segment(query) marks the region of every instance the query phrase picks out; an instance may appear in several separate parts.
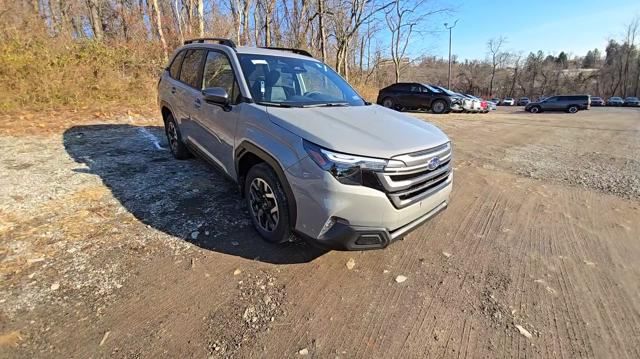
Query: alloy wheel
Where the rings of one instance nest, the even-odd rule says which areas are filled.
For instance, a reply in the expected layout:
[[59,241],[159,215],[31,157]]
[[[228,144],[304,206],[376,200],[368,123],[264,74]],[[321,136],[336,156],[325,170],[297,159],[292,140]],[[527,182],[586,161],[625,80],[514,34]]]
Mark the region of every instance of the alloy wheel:
[[266,181],[261,178],[254,178],[250,185],[249,192],[249,201],[252,215],[256,221],[260,228],[268,232],[273,232],[279,224],[279,209],[277,200],[274,191]]
[[175,154],[178,148],[178,136],[177,129],[174,122],[170,121],[168,124],[168,129],[167,134],[169,142],[171,149]]
[[437,101],[434,105],[432,110],[436,113],[440,113],[444,112],[445,105],[440,101]]

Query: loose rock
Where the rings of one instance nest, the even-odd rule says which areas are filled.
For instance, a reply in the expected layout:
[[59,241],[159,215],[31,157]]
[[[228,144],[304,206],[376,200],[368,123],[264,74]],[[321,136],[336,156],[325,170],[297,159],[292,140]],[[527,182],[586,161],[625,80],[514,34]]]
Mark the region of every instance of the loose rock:
[[346,267],[350,270],[352,270],[355,266],[355,260],[353,258],[349,258],[349,259],[346,264]]
[[527,338],[532,338],[532,334],[520,325],[515,325],[516,329],[517,328],[521,335],[525,336]]
[[402,275],[398,275],[395,279],[396,283],[402,283],[406,281],[407,279],[407,277]]

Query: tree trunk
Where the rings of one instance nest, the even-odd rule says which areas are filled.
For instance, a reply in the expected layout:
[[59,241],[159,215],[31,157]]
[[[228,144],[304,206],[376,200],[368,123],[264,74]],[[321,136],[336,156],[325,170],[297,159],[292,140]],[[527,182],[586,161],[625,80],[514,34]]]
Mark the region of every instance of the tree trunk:
[[199,36],[204,38],[204,9],[203,0],[197,0],[198,23]]
[[118,12],[120,16],[123,33],[123,34],[125,41],[129,41],[129,29],[127,19],[125,0],[120,0],[119,7],[120,7],[119,12]]
[[326,62],[327,53],[326,50],[326,33],[323,20],[324,16],[324,0],[318,0],[318,22],[319,30],[320,44],[322,60],[324,62]]
[[171,5],[172,11],[176,20],[178,31],[180,42],[182,44],[183,44],[185,40],[182,23],[183,23],[182,18],[181,20],[180,10],[178,7],[178,0],[175,0],[172,7]]
[[100,18],[98,8],[97,0],[87,0],[87,4],[89,11],[89,16],[92,28],[93,34],[94,39],[98,41],[102,41],[103,37],[103,28],[102,21]]
[[163,49],[164,57],[165,62],[168,61],[168,50],[166,41],[163,32],[161,15],[157,0],[151,0],[151,5],[152,11],[155,22],[155,27],[156,33],[161,43],[162,49]]
[[[244,0],[243,8],[242,12],[243,24],[243,28],[242,35],[243,45],[249,45],[249,15],[251,4],[251,0]],[[198,0],[201,1],[203,0]]]

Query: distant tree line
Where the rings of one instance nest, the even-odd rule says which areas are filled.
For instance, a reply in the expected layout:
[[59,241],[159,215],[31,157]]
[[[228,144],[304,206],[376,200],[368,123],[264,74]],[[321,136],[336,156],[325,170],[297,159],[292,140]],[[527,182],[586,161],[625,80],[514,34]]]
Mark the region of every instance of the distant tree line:
[[[376,96],[378,88],[400,81],[428,82],[446,86],[448,64],[445,59],[427,56],[409,59],[407,50],[411,45],[424,43],[426,31],[439,15],[449,15],[449,6],[432,0],[99,0],[0,0],[0,61],[4,61],[4,78],[15,79],[18,73],[28,84],[11,84],[16,89],[30,89],[29,74],[37,72],[44,78],[44,69],[23,64],[12,66],[15,61],[46,56],[51,58],[46,68],[61,74],[78,74],[80,63],[96,77],[117,74],[113,81],[132,81],[143,78],[152,82],[172,51],[186,39],[207,36],[232,38],[238,45],[292,47],[305,49],[326,62],[353,83],[369,100]],[[487,58],[453,62],[452,84],[454,90],[484,96],[536,96],[560,93],[585,93],[604,96],[639,96],[640,58],[636,42],[639,21],[637,17],[627,27],[623,38],[610,40],[603,54],[597,48],[582,56],[570,56],[566,51],[555,55],[541,51],[525,54],[508,51],[508,39],[500,37],[487,41]],[[72,54],[73,51],[87,51],[87,43],[106,54],[116,53],[112,59],[90,63],[85,52]],[[33,51],[27,57],[23,52],[15,56],[10,51]],[[34,86],[45,86],[41,81],[33,81]],[[33,44],[21,49],[19,43]],[[55,97],[55,90],[49,89],[50,97]],[[79,88],[77,97],[87,90]],[[60,79],[60,86],[70,86]]]

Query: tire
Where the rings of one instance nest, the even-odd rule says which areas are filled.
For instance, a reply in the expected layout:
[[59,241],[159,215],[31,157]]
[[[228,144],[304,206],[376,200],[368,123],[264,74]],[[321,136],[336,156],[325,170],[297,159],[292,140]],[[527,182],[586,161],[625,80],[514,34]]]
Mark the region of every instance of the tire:
[[567,112],[571,113],[574,114],[572,113],[577,113],[579,110],[578,106],[574,105],[572,105],[567,108]]
[[541,112],[541,107],[539,106],[532,106],[529,110],[530,113],[537,113]]
[[396,108],[395,104],[392,98],[390,97],[385,97],[382,102],[382,105],[387,108],[396,110]]
[[447,103],[443,100],[435,100],[431,105],[431,111],[435,114],[443,114],[447,112],[449,108],[448,107]]
[[[292,236],[290,224],[288,200],[282,185],[273,169],[267,163],[259,163],[250,168],[246,177],[244,188],[244,193],[249,212],[253,225],[262,238],[266,241],[272,243],[282,243],[288,241]],[[272,209],[276,210],[275,214]]]
[[170,150],[174,157],[179,160],[189,159],[192,156],[188,149],[185,145],[182,139],[181,134],[179,127],[171,113],[166,116],[165,123],[165,132],[169,145]]

